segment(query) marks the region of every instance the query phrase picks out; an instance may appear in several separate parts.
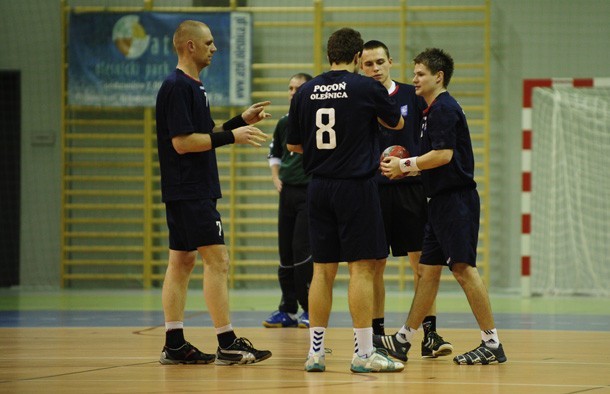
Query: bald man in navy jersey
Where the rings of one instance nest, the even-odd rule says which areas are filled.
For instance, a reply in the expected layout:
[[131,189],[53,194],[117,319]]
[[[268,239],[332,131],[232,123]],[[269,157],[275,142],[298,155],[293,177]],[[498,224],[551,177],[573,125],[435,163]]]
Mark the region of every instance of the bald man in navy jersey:
[[[267,117],[265,108],[270,102],[255,103],[241,114],[218,126],[211,117],[207,92],[199,77],[201,70],[210,65],[216,49],[213,36],[208,26],[202,22],[188,20],[181,23],[174,33],[173,41],[178,57],[177,68],[166,77],[157,95],[156,110],[157,141],[161,178],[162,200],[165,204],[169,238],[169,260],[163,284],[162,299],[165,322],[165,342],[160,359],[161,364],[205,364],[213,362],[218,365],[246,364],[260,362],[272,356],[270,350],[256,350],[248,339],[237,337],[230,321],[227,281],[229,261],[220,214],[217,209],[217,200],[222,197],[216,159],[215,149],[226,144],[248,144],[259,147],[267,137],[262,131],[251,125]],[[203,293],[216,332],[218,343],[216,354],[203,353],[184,339],[184,312],[189,279],[199,254],[204,265]]]

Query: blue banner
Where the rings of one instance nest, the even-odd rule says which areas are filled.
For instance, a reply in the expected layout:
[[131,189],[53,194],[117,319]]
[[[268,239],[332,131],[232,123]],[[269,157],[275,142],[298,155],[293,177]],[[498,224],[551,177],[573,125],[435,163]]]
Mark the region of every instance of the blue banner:
[[181,22],[187,19],[202,21],[210,27],[217,49],[211,64],[201,72],[200,77],[206,89],[211,105],[218,106],[244,106],[250,104],[251,84],[251,15],[247,13],[164,13],[142,12],[138,13],[74,13],[70,14],[68,64],[68,104],[75,105],[108,106],[117,107],[154,106],[157,92],[163,80],[177,66],[177,57],[174,51],[172,41],[174,31]]

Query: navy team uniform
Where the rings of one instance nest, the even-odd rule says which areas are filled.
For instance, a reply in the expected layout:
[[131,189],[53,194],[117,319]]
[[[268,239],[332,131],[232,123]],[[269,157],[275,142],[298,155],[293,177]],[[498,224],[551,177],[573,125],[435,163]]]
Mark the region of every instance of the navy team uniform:
[[169,231],[169,246],[171,250],[191,251],[203,245],[225,244],[220,215],[216,207],[217,199],[221,198],[221,194],[215,150],[178,154],[173,147],[171,139],[175,136],[194,133],[211,133],[215,125],[212,119],[205,89],[202,84],[186,75],[183,71],[176,68],[164,81],[157,95],[156,110],[157,138],[161,177],[162,200],[166,205],[166,214]]
[[474,159],[469,130],[464,112],[455,99],[447,92],[442,92],[424,112],[421,129],[422,141],[421,155],[431,150],[453,149],[453,158],[448,164],[432,169],[422,171],[422,180],[429,200],[428,221],[426,227],[422,254],[420,263],[430,265],[448,265],[451,269],[451,264],[457,262],[476,266],[476,250],[478,239],[480,212],[480,202],[474,179]]
[[292,100],[289,115],[289,125],[288,144],[304,146],[303,162],[306,173],[313,175],[308,190],[309,228],[313,259],[318,263],[382,259],[387,257],[387,248],[377,188],[374,176],[379,166],[378,124],[377,116],[389,124],[398,124],[400,113],[384,86],[374,79],[346,71],[337,70],[324,73],[301,86]]
[[[396,180],[392,180],[382,175],[379,170],[376,175],[376,180],[379,186],[379,193],[388,247],[394,256],[406,256],[408,252],[421,251],[424,233],[424,227],[427,221],[427,201],[420,175],[407,177]],[[379,138],[380,144],[379,156],[385,148],[394,145],[404,146],[412,157],[420,154],[420,128],[423,110],[427,107],[424,99],[416,95],[414,86],[394,81],[390,95],[400,109],[404,122],[404,127],[401,131],[387,129],[380,125],[381,133]]]

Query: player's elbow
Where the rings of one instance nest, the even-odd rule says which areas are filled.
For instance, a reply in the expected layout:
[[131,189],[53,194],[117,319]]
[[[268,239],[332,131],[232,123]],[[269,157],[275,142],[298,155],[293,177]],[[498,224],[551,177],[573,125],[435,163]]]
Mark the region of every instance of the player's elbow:
[[443,149],[445,150],[438,151],[437,160],[439,164],[439,165],[443,165],[447,164],[452,160],[453,154],[453,149]]
[[390,125],[380,118],[378,118],[378,122],[384,127],[391,130],[402,130],[404,126],[404,120],[402,116],[400,116],[397,124],[395,125]]
[[402,130],[404,126],[404,119],[401,115],[399,118],[399,121],[397,125],[391,128],[391,129],[396,130]]
[[189,152],[188,147],[183,138],[178,137],[174,137],[173,139],[172,137],[172,145],[174,149],[177,153],[181,155],[185,154]]
[[297,145],[287,144],[286,146],[288,150],[288,151],[296,153],[303,153],[302,145]]

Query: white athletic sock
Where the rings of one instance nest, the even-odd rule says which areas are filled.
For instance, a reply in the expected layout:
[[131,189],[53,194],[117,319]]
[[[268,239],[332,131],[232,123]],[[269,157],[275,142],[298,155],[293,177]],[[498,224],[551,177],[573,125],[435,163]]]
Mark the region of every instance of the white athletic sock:
[[166,332],[170,330],[177,329],[182,329],[184,328],[184,324],[183,321],[173,321],[169,322],[165,322],[165,328]]
[[233,331],[232,324],[229,324],[224,326],[216,328],[215,329],[217,335],[227,332]]
[[326,328],[324,327],[312,327],[308,330],[310,331],[310,343],[309,356],[313,356],[315,354],[324,354],[325,350],[324,345],[324,339]]
[[486,346],[491,348],[496,349],[498,348],[500,343],[496,328],[492,328],[494,329],[481,331],[481,335],[482,339]]
[[354,345],[355,353],[360,357],[366,358],[370,357],[373,353],[374,349],[372,340],[373,336],[373,330],[371,326],[366,328],[354,328]]
[[395,337],[399,342],[403,343],[412,342],[412,339],[417,330],[415,329],[410,328],[405,325],[403,325]]

